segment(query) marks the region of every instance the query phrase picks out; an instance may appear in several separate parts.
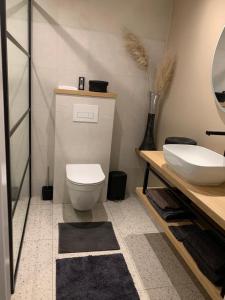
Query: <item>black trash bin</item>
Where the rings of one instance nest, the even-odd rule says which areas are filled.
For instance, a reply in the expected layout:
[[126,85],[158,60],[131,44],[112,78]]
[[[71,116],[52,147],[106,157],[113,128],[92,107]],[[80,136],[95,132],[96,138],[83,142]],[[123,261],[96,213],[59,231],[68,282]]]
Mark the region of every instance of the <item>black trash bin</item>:
[[107,197],[108,200],[124,200],[125,198],[126,185],[127,179],[127,175],[125,172],[121,171],[111,171],[109,174],[108,186]]

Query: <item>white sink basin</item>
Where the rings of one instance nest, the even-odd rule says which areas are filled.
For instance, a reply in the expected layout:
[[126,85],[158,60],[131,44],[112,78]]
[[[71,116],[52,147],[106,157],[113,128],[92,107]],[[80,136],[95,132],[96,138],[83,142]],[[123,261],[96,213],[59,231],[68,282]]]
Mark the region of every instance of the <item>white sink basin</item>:
[[170,168],[174,171],[179,175],[188,181],[193,184],[200,185],[218,185],[225,182],[225,157],[215,152],[203,147],[198,146],[186,145],[175,145],[169,144],[163,146],[163,150],[165,159]]

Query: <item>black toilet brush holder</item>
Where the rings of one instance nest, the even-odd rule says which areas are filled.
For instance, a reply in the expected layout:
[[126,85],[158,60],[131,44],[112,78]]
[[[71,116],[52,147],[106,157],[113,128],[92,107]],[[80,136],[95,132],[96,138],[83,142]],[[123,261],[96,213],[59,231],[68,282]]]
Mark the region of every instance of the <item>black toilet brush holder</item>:
[[50,186],[49,183],[49,168],[48,166],[47,173],[47,185],[42,187],[42,200],[53,200],[53,186]]

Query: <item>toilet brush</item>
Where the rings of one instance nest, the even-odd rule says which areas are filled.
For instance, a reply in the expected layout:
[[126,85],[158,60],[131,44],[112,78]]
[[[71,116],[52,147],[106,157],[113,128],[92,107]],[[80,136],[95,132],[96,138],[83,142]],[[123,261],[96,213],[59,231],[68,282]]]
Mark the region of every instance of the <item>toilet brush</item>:
[[53,186],[50,186],[49,183],[49,169],[50,169],[48,165],[47,172],[47,185],[42,187],[42,199],[45,200],[52,200],[53,198]]

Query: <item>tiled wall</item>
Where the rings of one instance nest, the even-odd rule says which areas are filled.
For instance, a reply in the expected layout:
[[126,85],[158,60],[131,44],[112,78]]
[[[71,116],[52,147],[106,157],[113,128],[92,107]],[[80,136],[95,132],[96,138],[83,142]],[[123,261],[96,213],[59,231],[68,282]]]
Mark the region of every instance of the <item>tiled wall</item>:
[[172,6],[172,0],[116,0],[112,1],[100,0],[85,1],[81,0],[36,0],[34,3],[33,46],[33,111],[32,115],[33,121],[32,145],[33,153],[33,195],[39,195],[42,185],[46,183],[47,166],[49,165],[51,170],[51,182],[53,175],[54,131],[54,105],[55,99],[53,90],[58,84],[67,85],[76,85],[79,76],[85,76],[87,80],[92,79],[108,80],[110,84],[109,89],[119,94],[116,105],[115,122],[111,160],[111,169],[122,169],[128,173],[128,192],[133,191],[135,186],[142,183],[143,164],[135,154],[135,147],[138,147],[142,140],[145,128],[148,106],[148,92],[150,88],[144,73],[137,68],[124,49],[123,41],[121,37],[122,28],[126,27],[138,34],[143,40],[151,58],[151,77],[154,72],[155,66],[160,60],[163,54],[169,29]]

